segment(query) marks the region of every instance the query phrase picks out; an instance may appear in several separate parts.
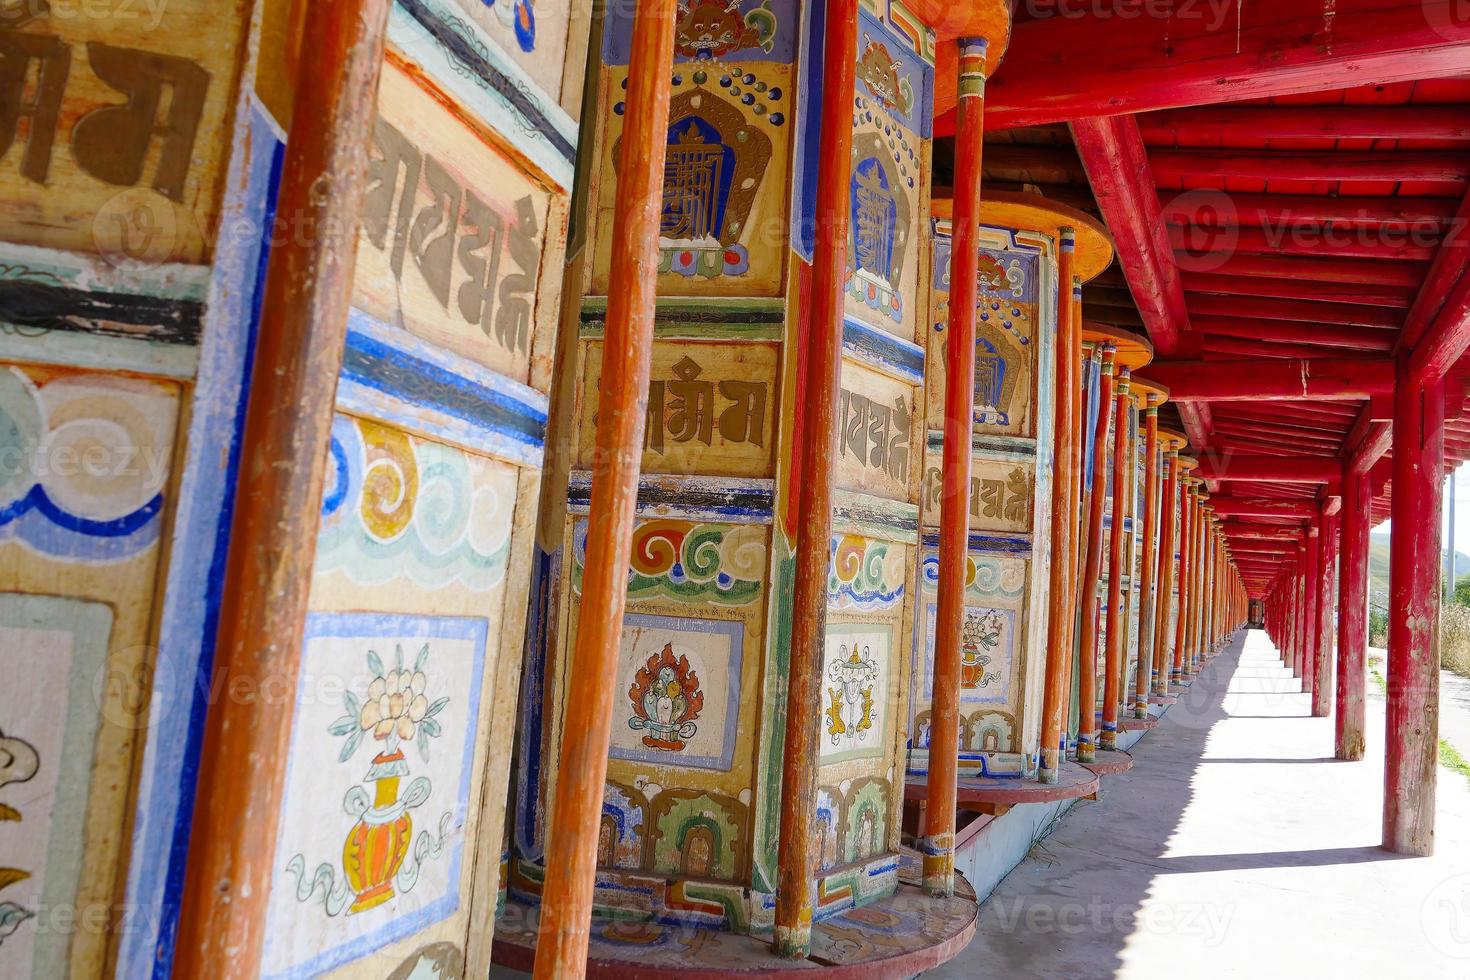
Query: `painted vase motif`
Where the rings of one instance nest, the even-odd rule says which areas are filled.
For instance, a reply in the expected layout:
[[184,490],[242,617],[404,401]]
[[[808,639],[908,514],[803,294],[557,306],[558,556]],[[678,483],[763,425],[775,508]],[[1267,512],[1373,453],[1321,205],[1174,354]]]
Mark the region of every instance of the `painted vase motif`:
[[[387,670],[376,652],[368,651],[367,664],[373,676],[364,700],[347,691],[344,695],[345,714],[328,727],[332,735],[346,737],[338,761],[347,764],[368,735],[385,745],[374,757],[362,783],[350,786],[343,800],[343,810],[356,820],[343,842],[340,878],[332,864],[323,862],[308,878],[304,854],[295,855],[285,870],[296,878],[297,899],[305,903],[318,893],[328,916],[350,915],[374,909],[415,887],[423,862],[438,856],[447,837],[450,814],[442,815],[437,834],[422,832],[415,843],[411,811],[429,801],[433,784],[427,776],[414,777],[400,796],[400,782],[411,773],[403,747],[415,744],[423,761],[429,759],[429,741],[442,735],[442,725],[436,718],[451,700],[444,696],[430,703],[424,694],[428,683],[424,670],[430,649],[426,643],[411,667],[406,667],[401,646],[396,651],[393,666]],[[363,783],[374,787],[371,798]]]
[[999,615],[993,610],[989,610],[983,616],[967,613],[962,632],[962,689],[983,689],[997,678],[993,675],[987,677],[987,669],[993,661],[989,653],[1000,645],[1001,626]]

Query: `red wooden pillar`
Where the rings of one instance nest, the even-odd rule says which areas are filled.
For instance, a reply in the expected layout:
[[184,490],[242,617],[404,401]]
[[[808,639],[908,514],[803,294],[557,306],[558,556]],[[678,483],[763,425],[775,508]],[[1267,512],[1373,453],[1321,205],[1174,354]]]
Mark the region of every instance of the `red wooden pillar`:
[[1444,432],[1444,381],[1413,382],[1404,357],[1398,365],[1394,395],[1392,508],[1386,752],[1383,847],[1397,853],[1427,855],[1433,852],[1438,748],[1438,715],[1441,509]]
[[817,770],[821,713],[821,670],[824,648],[836,444],[843,300],[850,221],[849,190],[852,159],[852,125],[858,21],[857,0],[833,0],[827,5],[820,138],[821,167],[817,189],[811,307],[811,331],[802,387],[805,393],[801,458],[791,642],[780,809],[777,894],[773,943],[777,955],[803,959],[808,952],[815,904]]
[[1302,681],[1302,691],[1310,696],[1313,691],[1314,676],[1312,669],[1318,634],[1318,602],[1319,594],[1321,517],[1313,518],[1307,534],[1304,558],[1305,564],[1304,587],[1303,642],[1300,646],[1298,668]]
[[1314,648],[1312,714],[1316,717],[1325,717],[1329,714],[1333,695],[1332,678],[1332,613],[1335,603],[1334,572],[1336,560],[1338,515],[1323,513],[1318,564],[1319,575],[1318,596],[1317,644]]
[[1063,724],[1070,693],[1067,682],[1073,649],[1071,643],[1076,612],[1076,586],[1072,556],[1077,502],[1074,494],[1079,460],[1074,390],[1080,371],[1080,359],[1074,357],[1074,334],[1079,327],[1073,306],[1078,300],[1079,287],[1074,287],[1075,232],[1070,228],[1062,228],[1059,259],[1059,305],[1057,317],[1055,404],[1055,451],[1047,653],[1042,714],[1040,782],[1051,783],[1058,781],[1063,754]]
[[1124,572],[1125,536],[1124,529],[1126,489],[1131,476],[1130,463],[1133,457],[1129,427],[1130,375],[1128,367],[1119,367],[1114,399],[1114,434],[1111,525],[1109,539],[1108,591],[1106,609],[1106,642],[1104,664],[1105,671],[1100,746],[1107,750],[1115,749],[1121,699],[1121,685],[1124,642],[1128,627],[1122,590],[1122,579]]
[[981,171],[986,41],[977,39],[959,39],[958,120],[956,140],[948,338],[945,347],[946,358],[942,484],[932,712],[925,839],[922,843],[924,887],[928,894],[948,897],[954,893],[954,835],[956,818],[960,688],[962,681],[961,649],[969,530],[969,489],[972,469],[976,310],[978,290]]
[[1169,655],[1170,625],[1170,614],[1173,608],[1172,598],[1175,562],[1176,499],[1178,483],[1178,444],[1171,435],[1164,459],[1164,488],[1161,498],[1161,537],[1159,562],[1160,568],[1152,674],[1154,695],[1167,695],[1170,673]]
[[1093,468],[1089,502],[1086,541],[1087,549],[1079,595],[1083,614],[1079,659],[1079,727],[1077,753],[1078,762],[1095,762],[1097,722],[1096,704],[1098,631],[1095,627],[1098,588],[1101,580],[1102,530],[1107,481],[1104,461],[1112,415],[1114,359],[1115,351],[1111,345],[1102,344],[1098,396],[1098,414],[1093,434]]
[[1339,759],[1354,761],[1362,759],[1365,748],[1365,663],[1367,644],[1368,562],[1372,504],[1368,474],[1353,472],[1346,466],[1343,478],[1343,497],[1339,583],[1339,623],[1336,692],[1335,756]]
[[1158,546],[1159,449],[1158,408],[1154,398],[1149,395],[1145,410],[1145,474],[1143,520],[1143,559],[1140,580],[1140,617],[1134,703],[1134,716],[1141,719],[1149,717],[1150,672],[1152,668],[1156,602],[1154,593],[1157,576]]
[[[242,439],[242,451],[211,690],[296,691],[337,385],[342,359],[388,8],[388,0],[345,0],[312,6],[304,15],[301,34],[314,60],[294,90],[294,118],[279,186],[278,213],[315,232],[286,238],[271,252],[264,290],[260,330]],[[260,976],[268,898],[283,870],[276,862],[275,848],[294,703],[293,698],[241,696],[217,699],[207,713],[175,955],[175,976],[242,979]]]
[[536,978],[574,978],[584,976],[596,872],[596,854],[610,738],[615,677],[621,641],[645,427],[655,316],[659,229],[665,164],[675,26],[673,0],[639,3],[634,20],[613,238],[619,245],[612,252],[586,547],[594,559],[586,565],[569,675],[576,680],[569,686],[564,709],[565,723],[545,858],[546,872],[534,969]]

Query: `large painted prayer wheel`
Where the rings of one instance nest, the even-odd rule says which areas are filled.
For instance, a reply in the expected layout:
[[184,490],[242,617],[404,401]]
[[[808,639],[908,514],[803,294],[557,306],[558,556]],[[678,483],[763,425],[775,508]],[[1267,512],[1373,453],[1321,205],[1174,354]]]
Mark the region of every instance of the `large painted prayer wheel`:
[[[1047,605],[1053,487],[1056,343],[1059,301],[1058,259],[1063,247],[1074,247],[1074,276],[1083,282],[1097,276],[1112,260],[1112,242],[1096,219],[1034,194],[990,193],[983,197],[975,371],[976,389],[972,435],[974,454],[970,482],[970,537],[965,596],[960,703],[959,767],[963,776],[1034,779],[1038,770],[1041,704],[1048,620]],[[936,553],[942,434],[936,414],[943,403],[945,327],[949,288],[951,201],[935,200],[932,213],[934,252],[932,320],[928,327],[927,392],[931,424],[926,439],[925,488],[922,513],[924,553],[912,693],[909,775],[922,780],[929,758],[928,725],[934,642],[933,618],[937,596]]]
[[[632,6],[610,7],[598,56],[584,274],[569,398],[553,410],[566,416],[571,462],[561,524],[543,559],[521,718],[520,786],[509,858],[512,897],[534,904],[545,872],[542,857],[562,732],[584,719],[561,717],[558,707],[571,684],[612,683],[616,694],[598,845],[594,913],[607,919],[743,933],[770,928],[774,915],[787,660],[791,639],[798,445],[802,442],[798,362],[809,337],[809,284],[822,64],[811,49],[813,10],[792,0],[680,5],[667,144],[652,374],[620,660],[615,678],[585,678],[569,673],[583,571],[600,557],[586,552],[586,515],[610,261]],[[928,208],[934,42],[931,32],[898,3],[860,11],[846,282],[830,567],[817,767],[819,919],[894,892],[899,882],[899,822],[913,628],[929,299]]]
[[[497,892],[531,545],[591,3],[398,0],[390,5],[172,0],[145,12],[112,3],[78,14],[61,3],[3,3],[0,50],[5,223],[0,245],[0,422],[25,471],[0,477],[0,813],[6,814],[6,870],[0,874],[0,974],[12,977],[485,975]],[[226,661],[237,534],[260,515],[321,533],[288,542],[290,557],[271,569],[269,599],[283,607],[310,589],[301,646],[248,622],[251,664]],[[361,188],[349,172],[312,187],[313,207],[286,209],[282,189],[345,131],[369,133],[362,207],[345,208]],[[321,249],[322,265],[291,291],[312,313],[295,324],[308,341],[264,320],[262,286],[280,252]],[[292,446],[289,461],[247,451],[246,402],[296,418],[314,416],[331,437]],[[229,907],[229,939],[184,925],[207,914],[182,898],[203,845],[233,853],[233,880],[208,882],[210,903]],[[248,498],[251,481],[265,468],[327,464],[322,499],[293,503]],[[342,128],[291,117],[301,91],[335,93],[349,74],[353,91],[332,101]],[[204,732],[226,711],[262,750],[231,754]],[[355,280],[341,273],[354,245],[336,222],[330,228],[303,222],[322,214],[361,217]],[[316,405],[286,404],[273,384],[296,375],[323,382]],[[307,26],[352,48],[353,65],[303,47]],[[83,453],[91,472],[43,469],[41,453]],[[386,56],[379,68],[364,53],[386,13]],[[334,285],[352,288],[344,351]],[[247,807],[222,815],[210,805],[241,785]],[[343,106],[363,91],[378,91],[376,113]],[[68,911],[87,928],[57,929],[53,913]],[[283,363],[310,340],[312,364]],[[341,379],[315,376],[342,356]],[[241,887],[267,866],[266,888]]]

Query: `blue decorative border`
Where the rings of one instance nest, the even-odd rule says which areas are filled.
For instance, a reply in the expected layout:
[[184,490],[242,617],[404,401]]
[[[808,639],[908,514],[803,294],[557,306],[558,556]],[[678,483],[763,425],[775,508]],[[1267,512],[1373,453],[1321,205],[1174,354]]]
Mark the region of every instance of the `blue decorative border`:
[[920,346],[849,316],[843,316],[843,347],[845,353],[884,372],[914,385],[923,385],[925,378],[926,351]]
[[[473,680],[470,690],[464,693],[467,706],[467,721],[454,823],[461,831],[466,827],[475,752],[480,740],[479,705],[484,683],[484,666],[488,636],[488,621],[483,618],[409,615],[369,612],[309,614],[305,628],[297,706],[315,694],[308,690],[307,656],[314,638],[362,638],[372,640],[396,635],[427,639],[443,638],[473,641],[477,650],[469,671]],[[280,974],[271,975],[271,980],[306,980],[363,957],[394,942],[410,936],[454,913],[459,908],[460,880],[466,838],[460,833],[452,843],[446,892],[437,899],[401,914],[366,936],[358,936]],[[288,757],[284,782],[289,787],[295,759]],[[268,956],[273,935],[268,929],[265,946]],[[282,798],[282,818],[289,802]],[[285,867],[278,852],[276,866]],[[284,840],[279,840],[278,850],[286,847]]]
[[238,227],[257,231],[254,235],[222,234],[210,283],[187,441],[190,451],[183,465],[161,614],[149,733],[140,770],[127,890],[130,928],[123,928],[116,975],[167,980],[171,976],[203,730],[208,707],[230,526],[234,510],[240,441],[267,261],[284,148],[268,115],[251,97],[240,143],[247,147],[232,165],[230,198],[222,211],[238,207]]
[[742,682],[744,623],[738,620],[720,620],[671,617],[627,612],[624,618],[624,630],[640,627],[675,632],[690,632],[727,635],[731,644],[730,656],[725,669],[728,681],[726,714],[722,748],[720,756],[699,756],[629,749],[609,748],[609,758],[668,766],[696,768],[729,772],[732,768],[738,723]]
[[458,443],[474,451],[499,456],[520,465],[539,467],[542,461],[547,419],[547,397],[475,362],[427,344],[406,331],[390,327],[356,308],[350,312],[343,366],[337,394],[338,407],[348,412],[377,418],[410,431],[433,433],[434,438]]

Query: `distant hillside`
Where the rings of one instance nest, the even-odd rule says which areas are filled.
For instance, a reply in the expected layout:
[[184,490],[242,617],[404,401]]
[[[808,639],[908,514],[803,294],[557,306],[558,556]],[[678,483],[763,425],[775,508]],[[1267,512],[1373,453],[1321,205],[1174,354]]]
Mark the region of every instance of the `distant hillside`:
[[[1369,572],[1370,582],[1370,601],[1373,606],[1385,610],[1388,604],[1389,574],[1390,561],[1389,556],[1389,533],[1385,531],[1375,531],[1370,534]],[[1470,556],[1457,551],[1455,559],[1457,580],[1470,573]]]

